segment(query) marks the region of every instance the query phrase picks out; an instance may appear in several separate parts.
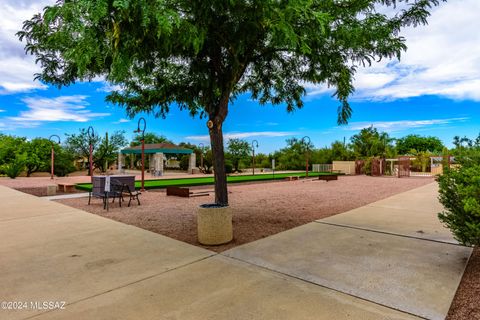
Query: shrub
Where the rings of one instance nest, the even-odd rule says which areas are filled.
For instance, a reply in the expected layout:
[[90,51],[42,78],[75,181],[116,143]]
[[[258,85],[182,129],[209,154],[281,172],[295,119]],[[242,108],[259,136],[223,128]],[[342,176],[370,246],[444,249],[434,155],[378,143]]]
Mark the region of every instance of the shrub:
[[187,171],[189,167],[190,155],[183,155],[180,159],[180,164],[179,162],[180,168],[181,170],[186,171]]
[[458,168],[445,170],[444,174],[438,177],[440,192],[439,200],[443,205],[445,210],[438,215],[440,220],[451,230],[456,240],[466,245],[480,245],[480,164],[471,164],[469,165],[463,165]]
[[3,165],[2,171],[5,172],[6,175],[12,179],[14,179],[20,175],[25,168],[25,162],[23,157],[21,157],[17,156],[7,164]]
[[372,171],[372,163],[373,157],[370,157],[365,160],[363,170],[365,175],[371,175]]
[[225,162],[225,169],[227,174],[233,173],[233,163],[231,161],[227,160]]

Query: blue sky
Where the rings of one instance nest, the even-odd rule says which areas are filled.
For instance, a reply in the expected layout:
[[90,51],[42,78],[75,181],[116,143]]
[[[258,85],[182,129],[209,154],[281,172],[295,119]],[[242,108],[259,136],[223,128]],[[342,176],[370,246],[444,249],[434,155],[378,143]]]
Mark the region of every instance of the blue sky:
[[[339,103],[331,97],[331,90],[324,86],[307,86],[304,108],[288,115],[283,106],[260,106],[246,94],[239,97],[231,107],[224,128],[226,138],[233,137],[259,140],[259,152],[270,152],[285,146],[285,138],[309,136],[317,147],[328,145],[333,141],[347,139],[364,127],[372,125],[396,138],[412,133],[437,136],[450,146],[454,135],[476,136],[480,131],[480,21],[477,15],[480,10],[480,0],[452,0],[434,10],[428,26],[403,31],[409,48],[400,61],[382,61],[369,68],[359,69],[355,84],[357,90],[350,100],[354,111],[349,126],[336,126],[336,109]],[[111,88],[102,81],[76,84],[59,90],[33,81],[33,73],[38,70],[31,57],[23,55],[23,45],[14,36],[23,21],[52,1],[2,0],[0,8],[0,132],[29,137],[47,137],[52,134],[74,133],[80,128],[91,125],[100,133],[124,130],[131,139],[138,119],[126,119],[124,111],[118,107],[104,102],[104,98]],[[193,119],[186,113],[173,108],[166,120],[147,117],[147,131],[165,135],[176,142],[208,143],[205,120]]]

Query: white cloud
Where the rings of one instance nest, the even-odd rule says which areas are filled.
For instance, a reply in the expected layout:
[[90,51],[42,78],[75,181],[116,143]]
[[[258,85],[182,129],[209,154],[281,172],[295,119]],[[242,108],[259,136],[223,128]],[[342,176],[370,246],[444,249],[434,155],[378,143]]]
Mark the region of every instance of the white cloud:
[[119,119],[118,121],[114,122],[114,124],[127,123],[131,121],[131,120],[123,118]]
[[[230,133],[226,133],[224,134],[224,138],[225,140],[238,138],[239,139],[243,139],[253,137],[278,137],[291,136],[297,134],[296,132],[282,132],[268,131],[264,131],[262,132],[250,132]],[[199,141],[209,141],[209,138],[210,139],[208,135],[198,135],[194,136],[188,136],[184,138],[188,140]]]
[[0,2],[0,21],[2,21],[0,28],[0,94],[9,94],[30,91],[36,89],[46,89],[46,86],[37,81],[33,81],[34,74],[41,69],[35,65],[33,57],[25,55],[23,48],[25,44],[20,42],[15,34],[22,28],[23,21],[30,18],[36,13],[40,12],[44,6],[55,3],[55,0],[21,1],[4,0]]
[[0,113],[5,112],[6,112],[6,110],[0,109]]
[[96,118],[102,117],[110,115],[109,113],[97,113],[87,109],[88,103],[86,100],[87,96],[77,95],[71,96],[62,96],[54,98],[36,97],[29,97],[22,99],[28,109],[20,112],[18,116],[8,117],[1,119],[0,120],[7,120],[8,123],[12,123],[12,127],[36,127],[45,122],[67,121],[76,122],[86,122]]
[[408,120],[388,121],[366,122],[353,122],[346,126],[345,130],[353,131],[357,131],[372,126],[382,131],[390,132],[401,131],[414,128],[421,128],[442,125],[447,125],[452,123],[461,122],[465,122],[470,119],[466,117],[462,117],[460,118],[437,119],[421,120]]
[[[408,50],[402,56],[401,61],[390,61],[386,60],[365,68],[359,68],[355,78],[355,84],[356,92],[352,98],[356,99],[379,100],[390,100],[414,97],[425,95],[436,95],[454,99],[465,99],[480,101],[480,47],[480,20],[478,16],[480,9],[480,0],[450,0],[434,8],[426,26],[413,27],[405,29],[402,35],[407,39]],[[321,86],[307,86],[310,99],[315,95],[334,92],[323,84]]]
[[113,85],[103,81],[105,81],[106,80],[95,78],[97,79],[93,79],[93,81],[100,81],[104,82],[104,85],[96,90],[98,92],[105,92],[109,93],[115,91],[121,91],[124,89],[119,85]]
[[[395,80],[383,86],[378,90],[370,90],[359,87],[359,97],[367,97],[391,99],[413,97],[424,95],[438,95],[454,99],[468,99],[480,101],[480,47],[480,20],[477,15],[480,10],[480,0],[450,0],[446,3],[443,3],[433,11],[428,26],[408,29],[403,33],[407,40],[408,51],[404,54],[400,63],[378,65],[373,71],[381,70],[395,76]],[[365,69],[360,74],[371,74],[371,70]]]

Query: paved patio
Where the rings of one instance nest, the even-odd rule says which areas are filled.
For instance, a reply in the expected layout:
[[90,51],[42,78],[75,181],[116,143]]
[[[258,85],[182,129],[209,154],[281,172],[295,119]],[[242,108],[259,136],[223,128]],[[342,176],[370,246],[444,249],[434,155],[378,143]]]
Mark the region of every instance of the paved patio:
[[299,227],[228,251],[221,255],[156,234],[0,186],[0,257],[0,301],[66,301],[65,310],[0,310],[0,319],[293,319],[414,319],[418,318],[444,319],[472,249],[456,245],[449,233],[437,221],[436,184],[431,184],[349,212]]

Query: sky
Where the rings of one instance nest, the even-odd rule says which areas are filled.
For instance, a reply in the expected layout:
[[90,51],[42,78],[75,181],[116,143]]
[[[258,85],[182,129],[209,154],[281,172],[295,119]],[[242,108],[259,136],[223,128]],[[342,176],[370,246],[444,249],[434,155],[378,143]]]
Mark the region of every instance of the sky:
[[[407,40],[408,51],[402,55],[401,61],[385,60],[358,71],[355,77],[356,92],[350,98],[353,114],[348,126],[336,126],[336,110],[339,104],[332,96],[332,91],[324,86],[307,85],[304,108],[288,114],[284,106],[260,105],[247,94],[240,96],[231,106],[224,127],[225,139],[240,138],[250,141],[254,139],[259,142],[259,152],[269,153],[285,146],[285,140],[292,137],[309,136],[315,147],[324,147],[336,140],[347,140],[361,129],[372,125],[396,138],[411,134],[438,136],[447,146],[452,146],[452,140],[455,135],[475,137],[480,133],[480,35],[480,0],[450,0],[433,10],[427,26],[405,29],[402,34]],[[101,81],[77,84],[60,89],[33,80],[33,74],[39,70],[31,56],[25,55],[23,45],[14,34],[21,29],[22,22],[41,10],[46,5],[53,4],[55,0],[0,0],[0,133],[29,137],[48,137],[54,133],[64,138],[64,133],[76,133],[79,129],[92,126],[98,134],[120,130],[125,130],[127,138],[131,139],[139,117],[144,116],[147,121],[147,131],[163,135],[177,143],[183,141],[208,144],[208,132],[205,119],[192,118],[187,112],[172,108],[166,119],[158,119],[145,115],[138,115],[133,119],[128,119],[123,109],[105,102],[105,97],[112,89],[108,84]]]

